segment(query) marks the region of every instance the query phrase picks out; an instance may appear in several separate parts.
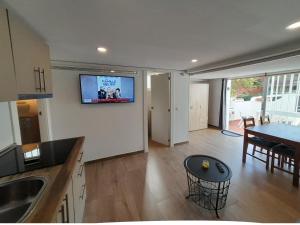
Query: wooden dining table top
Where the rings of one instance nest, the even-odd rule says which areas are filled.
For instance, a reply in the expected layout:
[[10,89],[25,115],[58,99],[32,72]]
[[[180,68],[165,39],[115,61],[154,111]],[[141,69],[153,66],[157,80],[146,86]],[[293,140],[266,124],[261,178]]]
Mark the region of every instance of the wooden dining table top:
[[275,123],[272,123],[263,125],[258,125],[251,127],[246,128],[244,129],[250,133],[254,133],[261,134],[280,139],[296,143],[300,143],[300,127],[284,124]]
[[293,185],[297,187],[299,186],[299,175],[300,153],[300,127],[285,124],[273,123],[261,125],[245,128],[244,139],[243,152],[243,156],[242,160],[244,164],[246,161],[246,157],[248,145],[248,138],[249,140],[248,134],[249,134],[265,139],[266,141],[270,141],[278,143],[282,143],[290,146],[294,148],[296,152],[294,160]]

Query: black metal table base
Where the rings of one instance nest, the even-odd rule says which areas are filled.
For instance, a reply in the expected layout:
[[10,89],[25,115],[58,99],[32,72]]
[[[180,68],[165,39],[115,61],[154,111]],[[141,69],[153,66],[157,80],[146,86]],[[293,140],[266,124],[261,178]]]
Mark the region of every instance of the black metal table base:
[[[218,213],[218,209],[216,207],[214,210],[217,218],[219,219],[220,218]],[[188,199],[193,195],[189,195],[184,198]]]
[[[230,168],[225,164],[219,160],[215,158],[209,156],[201,155],[193,155],[186,158],[184,164],[186,169],[188,188],[188,194],[185,198],[191,200],[201,207],[215,212],[217,218],[219,218],[219,211],[225,207],[230,184],[230,179],[232,175]],[[209,160],[209,164],[211,165],[208,169],[204,169],[200,166],[203,160]]]

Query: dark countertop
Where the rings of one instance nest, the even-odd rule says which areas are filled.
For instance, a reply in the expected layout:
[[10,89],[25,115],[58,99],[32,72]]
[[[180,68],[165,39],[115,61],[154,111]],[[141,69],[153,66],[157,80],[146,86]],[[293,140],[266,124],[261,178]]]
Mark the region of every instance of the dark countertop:
[[[30,213],[30,215],[22,222],[31,223],[46,223],[53,222],[54,217],[56,218],[57,211],[65,195],[67,187],[71,180],[71,177],[75,167],[76,163],[78,163],[78,158],[83,150],[81,149],[84,141],[84,137],[76,137],[78,138],[73,138],[53,141],[40,143],[35,145],[30,145],[18,146],[18,150],[11,151],[10,156],[11,157],[16,160],[12,153],[14,153],[19,156],[22,155],[21,159],[25,160],[24,153],[35,151],[37,145],[39,146],[40,156],[40,162],[33,166],[26,166],[30,168],[18,173],[14,168],[14,175],[8,175],[0,178],[0,183],[11,181],[31,176],[42,176],[47,180],[47,184],[40,198]],[[45,163],[46,157],[51,157],[48,161],[52,163]],[[4,168],[0,163],[1,169]],[[36,152],[32,155],[36,156]],[[3,153],[0,154],[3,158]],[[13,164],[17,167],[18,164]],[[6,165],[9,164],[7,160]],[[2,157],[2,163],[4,162]],[[10,161],[14,163],[14,160]]]
[[33,170],[52,166],[62,164],[65,162],[77,139],[78,138],[70,138],[68,139],[64,139],[27,145],[17,146],[14,148],[1,153],[0,156],[0,177],[8,176]]

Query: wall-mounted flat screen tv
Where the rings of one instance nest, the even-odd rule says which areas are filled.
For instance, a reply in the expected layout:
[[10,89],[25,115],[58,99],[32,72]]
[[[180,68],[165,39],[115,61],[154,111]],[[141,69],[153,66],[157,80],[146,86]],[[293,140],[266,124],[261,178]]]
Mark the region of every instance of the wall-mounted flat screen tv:
[[80,74],[81,99],[82,104],[90,104],[113,103],[129,103],[134,102],[135,97],[134,88],[135,87],[134,82],[134,77],[124,76],[95,75],[85,74]]

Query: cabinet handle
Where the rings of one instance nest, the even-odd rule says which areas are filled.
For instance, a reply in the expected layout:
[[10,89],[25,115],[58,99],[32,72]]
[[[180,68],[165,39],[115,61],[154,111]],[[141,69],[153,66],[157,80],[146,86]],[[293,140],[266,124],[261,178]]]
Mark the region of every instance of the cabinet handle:
[[82,164],[81,163],[79,173],[76,175],[81,176],[82,176],[84,165]]
[[38,74],[39,87],[36,86],[36,90],[42,91],[40,90],[42,90],[41,87],[41,78],[40,71],[40,67],[36,68],[34,68],[35,81],[36,79],[37,81],[36,74]]
[[83,152],[80,153],[80,159],[79,157],[78,162],[81,162],[83,156]]
[[67,216],[66,220],[66,223],[69,223],[70,222],[69,217],[69,205],[68,200],[68,196],[66,193],[64,200],[66,203],[66,215],[67,213],[66,218]]
[[[46,93],[46,89],[45,76],[45,72],[43,68],[41,71],[41,72],[43,80],[43,89]],[[42,91],[42,88],[41,89]]]
[[65,214],[64,205],[61,205],[61,209],[59,211],[61,214],[62,222],[65,223]]
[[85,184],[81,186],[83,187],[82,192],[82,193],[79,198],[83,200],[85,189],[86,185]]

